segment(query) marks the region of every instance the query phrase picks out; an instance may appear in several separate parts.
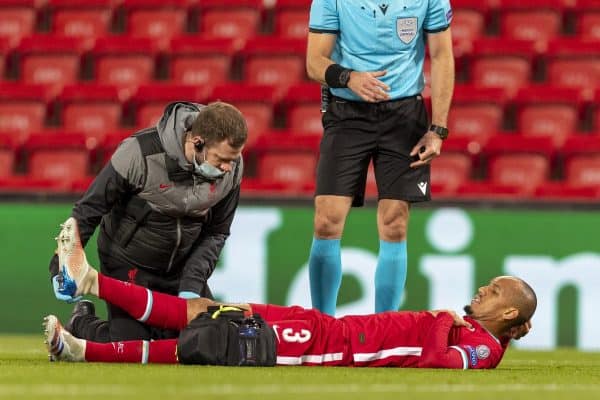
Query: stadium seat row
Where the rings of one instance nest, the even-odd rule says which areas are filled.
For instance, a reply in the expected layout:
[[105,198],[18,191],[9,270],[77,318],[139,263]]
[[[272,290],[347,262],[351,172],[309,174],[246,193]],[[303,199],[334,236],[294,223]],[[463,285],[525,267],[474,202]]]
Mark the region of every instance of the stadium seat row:
[[[271,86],[239,83],[225,83],[214,87],[185,85],[153,84],[140,86],[131,98],[123,100],[116,85],[80,84],[68,85],[55,97],[49,89],[42,85],[10,84],[0,85],[0,132],[9,132],[22,142],[30,132],[56,127],[69,131],[78,131],[100,140],[108,133],[120,129],[133,129],[155,125],[168,102],[180,100],[195,101],[201,103],[218,100],[229,102],[237,106],[245,115],[249,126],[250,146],[264,132],[275,129],[284,129],[321,134],[320,87],[314,83],[293,84],[283,93]],[[600,131],[600,88],[592,99],[586,99],[580,89],[538,85],[522,88],[513,97],[508,90],[457,84],[448,125],[454,137],[467,137],[484,145],[490,136],[499,131],[520,132],[527,136],[551,137],[555,147],[559,148],[573,132]]]
[[[551,142],[542,138],[531,138],[514,135],[500,134],[491,137],[484,148],[468,153],[463,149],[472,147],[468,141],[460,138],[449,139],[445,142],[443,154],[434,161],[432,168],[432,191],[445,195],[452,195],[466,193],[487,184],[486,190],[495,187],[502,193],[523,196],[533,195],[540,187],[563,186],[580,190],[582,194],[598,193],[600,186],[600,135],[577,135],[570,138],[558,153]],[[108,136],[99,146],[82,134],[61,132],[54,134],[32,134],[22,146],[17,145],[11,135],[0,135],[0,177],[8,188],[10,182],[22,182],[28,179],[52,182],[62,190],[71,189],[75,186],[81,189],[82,182],[87,182],[100,166],[107,162],[118,143],[131,132],[116,133]],[[300,193],[310,192],[314,187],[314,173],[317,160],[319,136],[296,133],[271,132],[260,137],[255,145],[244,152],[247,162],[246,179],[250,191],[261,189]],[[368,181],[369,194],[375,192],[374,174],[370,171]],[[18,163],[23,167],[19,172]]]
[[[0,25],[7,27],[0,32],[16,41],[22,36],[46,29],[55,34],[89,37],[98,37],[121,32],[138,37],[166,38],[186,32],[199,32],[203,34],[243,38],[270,33],[287,37],[306,37],[310,0],[278,0],[270,3],[259,0],[170,0],[166,1],[154,0],[96,0],[83,2],[68,0],[50,0],[42,7],[36,8],[37,1],[0,0]],[[542,4],[512,0],[499,1],[453,0],[455,37],[461,40],[470,40],[488,34],[498,34],[502,37],[543,41],[562,35],[575,33],[582,38],[600,38],[600,8],[595,0],[549,0]]]

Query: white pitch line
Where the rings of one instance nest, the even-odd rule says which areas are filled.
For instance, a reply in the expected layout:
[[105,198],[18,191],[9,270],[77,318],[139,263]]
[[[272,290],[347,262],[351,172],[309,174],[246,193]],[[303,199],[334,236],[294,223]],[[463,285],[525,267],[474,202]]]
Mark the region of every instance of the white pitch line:
[[[281,384],[246,385],[218,384],[209,385],[199,384],[195,387],[186,387],[171,385],[165,385],[157,392],[181,396],[190,395],[209,395],[213,396],[246,395],[314,394],[357,393],[365,392],[374,393],[404,393],[408,392],[429,393],[466,393],[515,392],[547,392],[600,391],[600,384],[450,384],[420,384],[416,385],[404,384],[327,384],[323,385]],[[94,396],[131,396],[139,393],[139,388],[132,385],[117,384],[95,385],[84,384],[78,385],[70,384],[66,385],[54,384],[0,384],[0,397],[58,395],[62,398],[69,397]]]

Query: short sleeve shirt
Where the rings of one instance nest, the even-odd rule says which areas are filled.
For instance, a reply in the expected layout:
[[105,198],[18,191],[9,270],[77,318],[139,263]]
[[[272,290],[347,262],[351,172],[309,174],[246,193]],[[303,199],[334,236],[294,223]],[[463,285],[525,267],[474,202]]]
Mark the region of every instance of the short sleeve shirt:
[[[390,95],[393,100],[421,93],[424,87],[423,66],[425,54],[425,33],[434,33],[446,30],[449,26],[452,19],[452,12],[449,0],[313,0],[310,12],[309,28],[311,32],[337,34],[337,42],[331,57],[333,61],[347,68],[358,71],[374,71],[387,70],[386,76],[379,78],[391,88]],[[333,95],[350,100],[361,100],[348,88],[332,89]]]

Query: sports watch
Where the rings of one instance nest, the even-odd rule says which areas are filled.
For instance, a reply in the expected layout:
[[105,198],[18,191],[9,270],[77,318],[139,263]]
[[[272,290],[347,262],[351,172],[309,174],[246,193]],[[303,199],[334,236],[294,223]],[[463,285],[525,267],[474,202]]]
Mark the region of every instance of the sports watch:
[[429,128],[429,131],[433,131],[435,133],[443,140],[444,140],[448,137],[449,133],[449,132],[448,128],[432,124]]

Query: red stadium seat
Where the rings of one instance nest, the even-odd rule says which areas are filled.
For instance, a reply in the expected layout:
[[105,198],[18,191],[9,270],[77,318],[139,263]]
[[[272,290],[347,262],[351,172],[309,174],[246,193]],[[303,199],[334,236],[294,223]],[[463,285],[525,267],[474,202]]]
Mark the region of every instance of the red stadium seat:
[[66,187],[70,186],[72,181],[86,176],[89,168],[90,157],[89,151],[86,147],[86,139],[84,135],[63,133],[49,134],[46,133],[38,134],[33,133],[24,144],[24,151],[27,156],[28,175],[35,179],[47,179],[59,182]]
[[600,50],[600,41],[586,41],[574,39],[558,39],[550,42],[547,51],[547,75],[546,80],[554,85],[559,86],[576,87],[589,90],[600,86]]
[[307,183],[314,181],[316,168],[317,157],[314,153],[304,152],[290,152],[280,153],[270,152],[264,154],[259,158],[258,175],[259,179],[269,182],[276,182],[285,184],[287,186],[301,186]]
[[16,0],[14,1],[4,1],[0,3],[0,38],[7,38],[12,45],[16,45],[22,37],[29,36],[35,31],[36,19],[36,11],[33,0]]
[[35,85],[12,83],[3,83],[0,87],[0,131],[5,132],[10,132],[20,140],[23,140],[30,132],[41,129],[44,124],[47,112],[47,103],[52,97],[48,88],[43,85]]
[[273,87],[262,85],[238,84],[231,83],[216,86],[213,91],[210,97],[211,101],[221,100],[235,105],[244,115],[246,119],[248,127],[248,139],[247,146],[251,147],[262,134],[271,129],[274,114],[275,90]]
[[546,136],[551,137],[557,147],[561,147],[568,135],[577,130],[582,108],[581,92],[577,89],[569,88],[561,88],[538,85],[522,88],[518,93],[515,100],[517,115],[517,130],[528,136]]
[[11,48],[10,41],[6,38],[0,38],[0,81],[1,83],[4,79],[4,75],[9,52],[10,52]]
[[431,178],[432,192],[436,192],[439,194],[447,194],[454,193],[456,189],[470,178],[472,167],[470,156],[461,153],[443,152],[440,156],[433,160],[431,166]]
[[260,181],[279,183],[285,185],[286,190],[299,191],[311,190],[314,186],[315,175],[318,151],[319,138],[313,135],[304,136],[298,135],[288,135],[277,133],[269,133],[260,137],[256,147],[259,152],[258,177]]
[[471,84],[490,87],[499,87],[503,88],[511,95],[522,86],[528,84],[532,77],[532,65],[537,53],[535,43],[530,41],[509,40],[503,39],[481,39],[474,42],[473,47],[473,61],[471,67]]
[[219,37],[225,37],[237,39],[242,42],[258,34],[260,30],[263,11],[263,2],[260,0],[204,0],[199,2],[200,12],[199,21],[200,25],[198,31],[203,35]]
[[491,160],[489,167],[489,172],[490,180],[494,183],[502,185],[511,185],[519,188],[520,192],[532,194],[539,185],[545,182],[549,178],[550,165],[548,159],[542,155],[536,154],[504,154],[496,157]]
[[159,47],[156,42],[147,38],[112,37],[98,39],[92,51],[92,56],[94,60],[96,82],[104,84],[115,85],[120,88],[120,95],[124,98],[131,96],[139,85],[150,82],[154,78],[155,69],[155,58]]
[[567,161],[574,156],[585,155],[600,155],[600,134],[575,134],[567,138],[561,150],[563,156]]
[[169,56],[170,60],[170,76],[171,80],[180,84],[191,85],[202,85],[208,88],[218,84],[224,83],[229,80],[233,56],[236,50],[234,39],[224,38],[203,38],[182,36],[172,39]]
[[311,4],[311,0],[278,0],[275,5],[275,34],[281,37],[306,39],[308,32],[310,6]]
[[578,201],[584,201],[588,202],[600,198],[600,189],[593,186],[574,186],[564,182],[548,182],[538,186],[534,194],[535,198],[538,200],[561,201],[567,201],[571,202]]
[[600,3],[596,0],[575,0],[573,7],[573,11],[576,22],[576,32],[579,38],[584,39],[600,39]]
[[322,124],[321,101],[321,86],[316,83],[302,83],[290,86],[282,102],[286,116],[287,128],[292,131],[296,131],[308,133],[322,134],[323,130]]
[[600,154],[596,154],[594,155],[583,155],[571,157],[566,164],[566,180],[570,185],[577,186],[592,186],[600,189]]
[[20,57],[20,80],[27,83],[48,85],[54,94],[58,94],[62,89],[64,85],[74,83],[78,80],[80,71],[80,57],[86,46],[85,40],[74,37],[62,37],[43,35],[37,35],[24,38],[16,49]]
[[479,87],[467,85],[456,85],[453,100],[453,105],[448,118],[448,126],[453,135],[467,136],[477,139],[481,142],[485,142],[491,135],[498,131],[502,130],[507,97],[504,90],[500,88],[483,87]]
[[306,39],[261,38],[259,39],[252,39],[247,42],[241,54],[244,60],[244,77],[247,82],[254,84],[271,85],[277,87],[282,93],[292,84],[301,82],[305,76],[305,63]]
[[503,185],[488,181],[469,181],[459,186],[456,192],[457,196],[462,199],[472,199],[496,201],[501,200],[511,200],[527,198],[529,194],[523,191],[519,187],[512,185]]
[[15,138],[11,134],[7,133],[0,133],[0,177],[5,177],[10,176],[14,173],[15,159],[16,161],[17,144]]
[[587,39],[600,40],[600,8],[594,12],[588,13],[584,13],[579,15],[577,23],[577,32],[579,37],[583,39]]
[[112,6],[113,0],[90,0],[83,2],[71,0],[50,0],[48,6],[51,16],[51,30],[53,34],[61,36],[71,36],[87,38],[94,40],[99,37],[107,35],[110,31],[112,19]]
[[140,86],[131,101],[135,110],[135,119],[137,127],[143,128],[156,125],[163,114],[167,104],[176,101],[188,101],[200,103],[204,103],[208,94],[207,89],[201,86],[183,85],[175,85],[167,83],[160,83],[158,84],[148,84]]
[[166,46],[171,38],[182,33],[186,30],[188,0],[125,0],[123,4],[126,14],[126,30],[129,35],[135,37],[146,37],[158,40],[162,48]]
[[61,107],[60,118],[64,129],[70,131],[75,131],[84,133],[88,137],[101,141],[106,134],[117,129],[120,123],[122,111],[122,106],[117,87],[109,85],[90,84],[86,84],[67,85],[57,99]]
[[560,0],[546,0],[544,4],[525,2],[518,0],[503,0],[501,4],[500,15],[500,25],[501,35],[506,38],[526,40],[532,40],[544,43],[560,35],[562,30],[562,14],[563,2]]
[[452,32],[453,40],[470,42],[484,35],[488,19],[489,7],[487,3],[477,0],[454,0],[452,3],[453,12],[452,23]]
[[498,134],[489,139],[483,150],[489,160],[501,155],[522,153],[529,154],[538,154],[549,160],[553,159],[556,155],[556,149],[552,139],[548,137],[540,136],[525,136],[521,134]]

